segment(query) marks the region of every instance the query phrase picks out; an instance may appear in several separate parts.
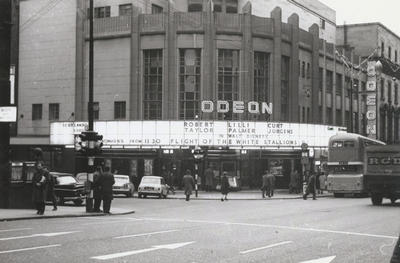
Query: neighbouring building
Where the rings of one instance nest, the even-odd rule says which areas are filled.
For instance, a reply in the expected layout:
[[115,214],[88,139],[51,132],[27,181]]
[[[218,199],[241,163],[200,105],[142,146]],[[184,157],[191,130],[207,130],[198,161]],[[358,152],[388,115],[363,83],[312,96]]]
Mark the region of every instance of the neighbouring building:
[[[149,174],[160,174],[161,170],[176,167],[177,179],[185,169],[194,167],[193,148],[200,145],[207,153],[200,167],[200,175],[205,166],[213,166],[216,176],[225,170],[238,178],[243,186],[259,187],[263,170],[272,169],[276,174],[278,187],[288,187],[290,172],[294,169],[301,170],[301,144],[306,141],[317,159],[324,159],[329,136],[344,129],[365,135],[367,125],[365,100],[352,88],[357,83],[362,88],[367,82],[366,68],[354,67],[362,58],[354,51],[348,56],[347,49],[336,48],[335,11],[316,1],[302,0],[273,1],[197,0],[153,1],[104,0],[95,2],[94,21],[95,127],[104,137],[103,161],[122,173],[137,177]],[[88,4],[83,1],[66,1],[30,0],[20,2],[18,107],[19,105],[18,135],[12,139],[15,158],[29,158],[29,149],[40,145],[44,150],[45,158],[54,171],[80,171],[86,162],[74,153],[74,135],[83,130],[87,119],[88,85]]]
[[[396,143],[400,143],[399,132],[400,111],[399,102],[400,64],[399,54],[400,50],[400,37],[383,25],[379,23],[365,23],[363,24],[352,24],[339,26],[337,30],[337,47],[346,50],[347,57],[352,57],[355,53],[361,56],[360,61],[354,64],[364,69],[369,68],[367,85],[364,83],[356,90],[357,96],[367,102],[368,114],[364,117],[368,127],[365,131],[369,137],[375,138],[390,144]],[[378,69],[376,66],[378,62]]]

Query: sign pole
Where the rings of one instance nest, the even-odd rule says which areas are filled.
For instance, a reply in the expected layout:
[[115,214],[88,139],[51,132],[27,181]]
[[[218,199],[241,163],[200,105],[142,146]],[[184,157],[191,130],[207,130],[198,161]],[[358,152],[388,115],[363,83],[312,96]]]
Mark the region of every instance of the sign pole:
[[[11,0],[0,1],[0,78],[0,106],[10,106],[10,62],[11,46],[10,42],[11,34]],[[9,155],[10,141],[9,122],[0,122],[0,208],[8,208],[8,195],[10,178],[9,167]]]

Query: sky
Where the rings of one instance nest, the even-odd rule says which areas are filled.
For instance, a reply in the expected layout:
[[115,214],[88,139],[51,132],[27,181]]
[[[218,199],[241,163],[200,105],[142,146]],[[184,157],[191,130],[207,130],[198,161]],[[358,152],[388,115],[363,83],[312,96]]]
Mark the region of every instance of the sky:
[[336,11],[336,24],[341,25],[345,22],[348,24],[357,23],[380,22],[399,36],[400,36],[400,0],[327,0],[318,0]]

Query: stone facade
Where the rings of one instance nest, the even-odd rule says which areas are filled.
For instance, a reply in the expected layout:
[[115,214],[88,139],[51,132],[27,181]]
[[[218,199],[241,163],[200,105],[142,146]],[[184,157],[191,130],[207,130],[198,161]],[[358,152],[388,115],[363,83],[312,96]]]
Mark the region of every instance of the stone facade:
[[[335,44],[321,38],[320,25],[302,20],[297,13],[286,14],[293,9],[275,7],[263,17],[253,15],[257,2],[247,2],[236,14],[212,12],[212,7],[203,1],[203,12],[177,12],[174,6],[168,12],[149,14],[150,3],[133,9],[131,16],[113,16],[119,5],[133,1],[96,1],[96,6],[111,5],[111,17],[97,18],[94,22],[95,43],[94,47],[95,77],[94,84],[95,94],[94,101],[99,103],[99,120],[111,120],[115,118],[114,103],[120,101],[126,101],[125,119],[136,120],[147,119],[144,110],[145,90],[144,67],[146,50],[162,50],[162,79],[161,120],[180,120],[180,81],[179,74],[180,52],[184,49],[198,50],[200,61],[200,100],[219,100],[218,57],[220,50],[237,50],[239,58],[237,100],[247,101],[254,100],[254,63],[256,53],[263,52],[268,56],[268,100],[274,104],[273,115],[267,120],[312,123],[347,126],[350,107],[349,98],[346,94],[346,78],[352,74],[335,54]],[[81,1],[68,1],[52,8],[52,12],[41,16],[28,30],[20,32],[20,79],[19,114],[25,116],[18,121],[18,135],[49,135],[48,109],[49,103],[60,103],[60,121],[73,120],[87,120],[88,21],[85,15],[86,6],[78,5]],[[47,1],[38,0],[21,2],[21,25],[30,18]],[[360,95],[354,97],[353,108],[355,115],[355,131],[362,133],[362,116],[365,112]],[[31,121],[33,103],[43,103],[43,116],[41,120]],[[201,115],[201,119],[222,119],[217,113]],[[355,79],[360,83],[366,81],[365,72],[357,72]],[[328,7],[320,16],[332,19],[332,12]],[[253,120],[252,116],[242,115],[237,118],[243,120]],[[301,23],[310,24],[306,31],[301,28]],[[336,79],[336,75],[341,75],[340,86]],[[287,71],[282,71],[282,65],[287,66]],[[331,80],[327,86],[327,79]]]

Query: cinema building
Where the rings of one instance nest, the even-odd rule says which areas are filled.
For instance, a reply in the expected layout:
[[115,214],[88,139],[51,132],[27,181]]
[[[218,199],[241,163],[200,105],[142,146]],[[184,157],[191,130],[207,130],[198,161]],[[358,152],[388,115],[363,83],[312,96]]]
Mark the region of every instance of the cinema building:
[[[137,178],[150,174],[160,175],[162,167],[176,171],[178,180],[185,169],[194,167],[193,149],[200,146],[206,153],[200,164],[200,175],[205,167],[212,166],[217,177],[223,170],[239,179],[243,187],[259,187],[262,171],[271,168],[277,176],[278,187],[288,187],[290,170],[301,169],[301,143],[307,143],[316,161],[324,161],[329,136],[345,129],[365,135],[365,98],[353,89],[353,83],[365,88],[367,79],[366,70],[350,66],[361,63],[363,59],[336,46],[335,11],[317,1],[299,0],[252,1],[216,0],[212,2],[199,0],[148,1],[118,0],[95,1],[94,38],[94,72],[95,130],[104,136],[104,145],[101,160],[118,172]],[[74,138],[86,128],[88,95],[88,31],[87,6],[81,1],[62,1],[47,8],[47,0],[31,0],[20,2],[20,19],[18,83],[18,135],[12,139],[14,159],[28,159],[29,149],[39,146],[43,149],[46,162],[53,170],[74,172],[83,169],[84,161],[74,151]]]

